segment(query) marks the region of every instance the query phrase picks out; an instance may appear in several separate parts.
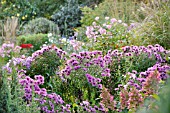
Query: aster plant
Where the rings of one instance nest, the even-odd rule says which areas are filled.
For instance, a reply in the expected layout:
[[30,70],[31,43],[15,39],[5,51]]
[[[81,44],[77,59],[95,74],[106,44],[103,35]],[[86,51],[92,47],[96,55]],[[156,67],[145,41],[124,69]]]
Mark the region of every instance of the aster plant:
[[98,17],[96,17],[94,22],[93,22],[91,26],[87,26],[86,29],[86,35],[90,43],[89,48],[89,50],[100,50],[104,52],[106,52],[111,49],[114,49],[119,48],[128,44],[128,38],[133,36],[132,35],[130,31],[133,28],[136,26],[133,22],[132,24],[128,26],[128,24],[122,22],[122,20],[118,20],[114,18],[105,17],[105,20],[101,22],[99,20],[101,19]]

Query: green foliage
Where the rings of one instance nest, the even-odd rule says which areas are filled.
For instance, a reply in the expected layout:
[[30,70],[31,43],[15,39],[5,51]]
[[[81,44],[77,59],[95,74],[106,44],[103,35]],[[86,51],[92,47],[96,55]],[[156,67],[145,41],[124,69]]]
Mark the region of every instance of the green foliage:
[[[22,112],[30,113],[34,112],[35,113],[39,113],[38,105],[34,100],[29,106],[28,104],[30,103],[26,103],[23,97],[24,97],[23,87],[19,84],[16,68],[10,63],[11,64],[9,64],[12,70],[12,72],[10,73],[5,70],[1,70],[0,68],[0,113],[24,113]],[[1,62],[0,66],[1,68],[5,65],[7,61],[4,60],[7,58],[3,57],[0,57],[0,62]],[[19,57],[17,56],[16,55],[16,51],[13,50],[11,54],[12,56],[10,57]]]
[[44,76],[45,80],[45,84],[44,82],[43,86],[44,87],[48,89],[53,89],[53,85],[51,84],[53,84],[51,79],[53,79],[53,75],[54,76],[56,75],[56,71],[58,71],[58,67],[61,65],[61,61],[59,57],[57,55],[55,51],[51,51],[47,52],[44,52],[43,55],[41,55],[37,58],[36,59],[34,62],[32,62],[30,69],[27,69],[27,73],[26,74],[32,77],[33,79],[35,75],[40,75]]
[[103,83],[104,84],[106,88],[108,88],[112,95],[113,94],[117,99],[117,93],[118,95],[117,91],[113,90],[114,89],[118,87],[118,84],[123,84],[121,83],[125,81],[125,79],[123,75],[125,75],[129,72],[133,72],[131,71],[136,70],[138,72],[142,72],[146,71],[149,67],[151,67],[157,62],[155,56],[153,55],[149,58],[148,59],[148,54],[144,53],[142,53],[138,55],[132,54],[132,56],[127,56],[123,55],[123,57],[114,57],[112,58],[112,62],[110,63],[110,67],[109,67],[111,70],[111,77],[104,80]]
[[130,23],[132,19],[133,20],[134,20],[134,16],[137,15],[136,8],[137,10],[138,5],[135,1],[129,0],[123,1],[125,0],[105,0],[105,1],[101,3],[96,7],[94,9],[87,7],[85,7],[81,9],[84,16],[83,17],[81,20],[82,25],[84,26],[88,26],[92,24],[93,20],[95,17],[99,17],[104,20],[104,17],[109,17],[119,19],[123,21],[123,22]]
[[136,37],[132,39],[131,44],[139,45],[148,44],[154,44],[158,43],[159,44],[165,48],[167,49],[170,48],[170,43],[169,45],[170,39],[170,17],[169,19],[170,11],[170,2],[163,2],[159,0],[156,3],[156,1],[149,4],[144,4],[142,5],[140,10],[139,11],[141,14],[145,16],[145,18],[141,25],[135,30],[135,35]]
[[11,0],[13,1],[9,0],[11,1],[7,0],[2,0],[0,5],[1,5],[0,11],[1,9],[0,15],[0,19],[6,19],[6,17],[12,17],[14,16],[19,18],[19,20],[26,21],[30,20],[36,16],[37,10],[37,9],[34,4],[32,4],[27,0]]
[[28,22],[29,23],[23,26],[23,30],[22,34],[33,34],[42,33],[44,34],[51,33],[59,35],[59,30],[57,25],[53,22],[45,18],[38,18],[34,19]]
[[37,17],[44,17],[49,19],[55,10],[56,12],[57,8],[58,10],[60,5],[65,3],[65,1],[57,0],[28,0],[2,0],[1,5],[3,6],[0,9],[1,10],[0,17],[1,19],[5,19],[6,17],[10,17],[15,16],[19,18],[22,22],[26,22],[33,19]]
[[[60,11],[60,6],[65,4],[67,1],[68,0],[35,0],[37,1],[33,0],[30,0],[32,4],[36,4],[36,6],[38,10],[37,16],[40,17],[44,17],[50,19],[54,12],[56,12]],[[103,0],[96,0],[98,1],[94,0],[75,0],[78,1],[79,4],[87,5],[96,4],[102,1]]]
[[129,31],[128,30],[128,25],[126,23],[122,23],[122,20],[117,20],[114,18],[112,18],[106,17],[104,21],[101,21],[99,17],[99,20],[95,20],[92,24],[92,25],[87,27],[86,30],[86,34],[88,38],[88,42],[90,43],[87,43],[89,51],[90,50],[100,50],[105,53],[109,50],[113,50],[114,49],[119,48],[126,45],[128,43],[128,39],[131,35]]
[[76,71],[78,72],[74,72],[66,78],[66,81],[62,81],[61,79],[56,80],[58,81],[56,82],[60,84],[56,84],[57,88],[56,89],[56,93],[57,91],[66,102],[74,103],[78,103],[84,100],[87,100],[93,103],[93,104],[97,104],[98,102],[99,101],[95,101],[96,97],[99,97],[99,89],[98,89],[94,87],[92,87],[92,85],[88,83],[84,73],[81,71]]
[[170,89],[169,91],[170,84],[170,80],[168,80],[167,84],[160,89],[162,90],[160,90],[158,95],[153,96],[153,98],[151,99],[147,99],[145,102],[144,106],[139,108],[140,109],[136,112],[139,113],[169,113],[170,111],[170,106],[169,108],[170,104],[170,95],[169,97],[170,93]]
[[73,31],[74,28],[78,26],[80,26],[80,22],[79,21],[81,17],[80,5],[79,5],[77,0],[66,0],[68,1],[64,4],[66,5],[61,6],[58,12],[56,12],[53,16],[52,14],[52,18],[56,23],[59,27],[61,32],[61,34],[66,35],[64,36],[72,35]]
[[37,12],[37,16],[40,17],[44,17],[50,19],[52,14],[53,14],[53,12],[58,10],[61,4],[62,6],[65,2],[65,0],[35,0],[37,1],[33,0],[28,0],[32,3],[30,4],[35,4],[36,7],[38,11]]
[[22,112],[30,113],[34,112],[35,113],[39,113],[39,110],[37,109],[38,105],[35,101],[32,101],[32,104],[28,106],[26,102],[25,102],[23,97],[24,93],[22,90],[22,88],[19,83],[17,79],[17,74],[18,73],[14,72],[13,73],[9,75],[3,71],[2,78],[2,86],[0,88],[0,96],[1,94],[0,98],[1,102],[0,100],[0,112],[3,113],[24,113]]
[[0,45],[2,45],[3,41],[3,36],[2,38],[3,32],[3,25],[4,25],[2,20],[0,20]]
[[22,35],[18,37],[17,38],[19,46],[21,44],[32,44],[34,46],[32,50],[32,52],[40,49],[41,46],[46,43],[48,44],[49,42],[47,34],[35,34],[31,35]]

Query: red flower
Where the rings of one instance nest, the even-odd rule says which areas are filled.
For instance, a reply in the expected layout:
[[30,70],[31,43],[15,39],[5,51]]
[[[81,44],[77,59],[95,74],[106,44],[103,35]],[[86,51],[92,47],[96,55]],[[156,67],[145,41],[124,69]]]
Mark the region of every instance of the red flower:
[[33,48],[33,45],[31,44],[21,44],[20,47],[23,48]]

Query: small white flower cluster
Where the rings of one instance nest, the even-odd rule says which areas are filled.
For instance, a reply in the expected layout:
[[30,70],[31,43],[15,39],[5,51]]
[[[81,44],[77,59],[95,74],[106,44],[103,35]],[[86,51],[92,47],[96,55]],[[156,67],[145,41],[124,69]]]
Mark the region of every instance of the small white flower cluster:
[[49,44],[54,44],[58,43],[57,39],[56,38],[52,33],[48,33],[47,37],[48,35],[48,42],[46,41],[41,47],[42,48],[49,45],[48,44],[49,41]]
[[56,37],[54,37],[52,33],[48,33],[49,42],[52,44],[55,43],[57,43]]

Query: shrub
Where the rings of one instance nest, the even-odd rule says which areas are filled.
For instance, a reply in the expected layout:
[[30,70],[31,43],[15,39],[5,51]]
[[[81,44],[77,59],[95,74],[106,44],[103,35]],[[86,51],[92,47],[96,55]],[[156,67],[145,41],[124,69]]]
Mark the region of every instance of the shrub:
[[73,35],[73,29],[78,26],[80,26],[80,22],[79,21],[81,17],[80,5],[79,5],[77,0],[67,0],[67,1],[64,6],[61,6],[60,10],[53,15],[52,14],[52,18],[59,27],[62,35],[68,36]]
[[65,66],[64,64],[64,69],[61,70],[59,74],[62,80],[64,81],[60,87],[62,87],[61,89],[57,89],[57,93],[58,92],[64,92],[61,94],[65,100],[69,102],[70,101],[73,103],[81,102],[82,100],[86,100],[91,101],[94,105],[95,103],[98,104],[93,100],[99,95],[98,90],[102,89],[102,84],[100,84],[102,78],[104,78],[110,76],[110,73],[108,68],[107,67],[108,61],[102,56],[102,52],[100,51],[93,51],[91,52],[81,52],[78,54],[73,53],[71,54],[71,58],[67,60]]
[[35,5],[37,9],[37,14],[35,14],[39,17],[43,17],[49,19],[50,19],[52,14],[59,9],[60,5],[63,5],[65,2],[65,0],[61,1],[62,0],[47,0],[49,1],[45,0],[39,0],[33,1],[35,0],[30,0],[31,4],[35,4]]
[[6,19],[6,17],[17,17],[20,19],[18,20],[26,21],[30,20],[35,17],[37,12],[37,7],[36,9],[35,4],[31,4],[29,1],[25,0],[12,0],[14,1],[3,0],[1,3],[2,8],[1,6],[0,11],[1,9],[0,18],[2,19]]
[[34,34],[32,35],[22,35],[18,37],[17,36],[18,43],[19,45],[24,44],[32,44],[33,45],[33,49],[29,52],[33,51],[32,52],[40,49],[43,44],[47,43],[48,45],[49,42],[47,34]]
[[56,73],[59,69],[59,67],[61,64],[62,63],[60,58],[57,55],[55,51],[48,51],[46,52],[45,52],[40,56],[36,58],[34,62],[32,62],[30,68],[27,69],[27,71],[26,75],[28,75],[33,78],[36,75],[40,75],[44,76],[45,80],[44,79],[44,84],[43,84],[45,88],[47,88],[49,90],[54,88],[51,78],[52,80],[56,74]]
[[17,65],[18,62],[20,65],[19,70],[20,68],[26,70],[26,75],[30,76],[30,77],[34,78],[35,75],[40,75],[40,74],[45,78],[45,82],[43,87],[48,89],[49,91],[53,90],[54,87],[52,85],[53,83],[51,82],[54,77],[54,76],[56,73],[57,70],[58,72],[59,67],[61,64],[65,59],[65,55],[66,53],[60,49],[59,50],[56,46],[50,45],[51,46],[46,46],[42,48],[41,49],[36,51],[30,56],[26,57],[24,56],[14,59]]
[[[109,92],[115,96],[117,95],[117,91],[113,90],[114,89],[120,84],[123,82],[123,84],[126,84],[126,77],[125,77],[128,72],[131,72],[138,73],[137,75],[142,72],[146,75],[147,72],[144,71],[149,70],[151,69],[148,69],[157,63],[161,65],[160,66],[166,62],[168,62],[167,61],[166,57],[170,55],[168,52],[168,50],[166,50],[162,47],[158,45],[153,46],[149,45],[148,47],[140,46],[126,46],[122,48],[123,51],[120,50],[108,51],[107,57],[111,57],[111,61],[109,65],[110,71],[111,71],[111,75],[110,78],[104,79],[102,83],[103,84],[105,84],[105,86],[107,89],[111,91]],[[161,76],[163,80],[167,79],[167,77],[164,73],[160,73],[162,74]],[[109,85],[108,83],[109,81]]]
[[122,20],[117,20],[114,18],[105,17],[105,21],[101,21],[99,17],[96,17],[94,22],[93,22],[91,26],[87,26],[86,29],[86,34],[89,41],[90,42],[86,44],[89,46],[87,46],[89,50],[100,50],[104,52],[105,54],[108,50],[118,48],[124,46],[128,43],[128,39],[131,35],[129,31],[130,30],[127,24],[126,23],[122,23]]
[[38,18],[34,19],[28,22],[29,23],[23,26],[23,30],[22,34],[35,34],[42,33],[44,34],[51,33],[59,35],[59,30],[57,25],[53,22],[45,18]]
[[[131,75],[129,76],[125,76],[129,81],[125,84],[122,83],[117,89],[120,93],[118,93],[119,97],[120,98],[117,98],[109,93],[107,89],[103,88],[101,95],[102,99],[101,103],[102,102],[106,108],[108,108],[113,111],[118,111],[127,112],[127,111],[135,113],[140,106],[146,110],[148,109],[148,110],[153,107],[154,111],[157,107],[156,105],[154,108],[152,103],[148,103],[150,104],[146,106],[144,106],[144,100],[148,99],[150,100],[159,99],[158,95],[163,82],[161,82],[162,75],[161,74],[161,70],[158,69],[161,68],[157,65],[156,65],[150,68],[150,69],[152,68],[152,70],[150,70],[149,71],[149,67],[146,75],[142,75],[142,73],[138,76],[137,77],[135,73],[131,73]],[[161,67],[167,71],[170,70],[170,67],[165,65]],[[110,99],[110,101],[107,100]],[[109,104],[112,103],[114,104]]]
[[[61,50],[54,46],[49,46],[45,47],[40,50],[33,53],[31,57],[23,58],[25,57],[18,58],[14,58],[7,64],[12,64],[10,65],[6,65],[6,68],[4,69],[11,68],[12,68],[12,72],[13,74],[16,70],[17,72],[17,79],[22,87],[23,88],[22,90],[24,94],[23,96],[24,100],[28,103],[26,105],[31,104],[29,105],[33,105],[32,101],[33,102],[37,102],[38,107],[37,110],[41,110],[41,112],[66,112],[71,112],[69,111],[78,112],[83,112],[83,110],[87,110],[87,112],[102,111],[104,112],[105,110],[103,106],[101,104],[98,108],[98,105],[92,105],[87,101],[81,101],[80,105],[77,105],[77,103],[74,103],[72,109],[70,104],[65,103],[58,93],[60,93],[66,98],[63,92],[68,90],[58,89],[63,87],[67,89],[63,83],[65,83],[65,81],[61,81],[64,79],[61,79],[60,83],[59,81],[55,81],[54,77],[58,77],[60,76],[51,77],[52,81],[58,85],[59,84],[63,84],[59,87],[55,87],[51,90],[44,88],[45,86],[42,84],[45,82],[46,78],[46,76],[44,77],[40,75],[35,75],[34,78],[29,77],[27,74],[28,74],[26,70],[30,71],[29,70],[29,67],[30,69],[32,63],[36,62],[37,59],[38,61],[40,57],[44,55],[44,53],[48,52],[55,51],[55,52],[61,60],[65,60],[65,52]],[[73,84],[68,84],[69,88],[71,87],[75,88]],[[101,55],[101,52],[98,53],[97,50],[95,53],[94,51],[94,55],[97,54],[97,53]],[[13,69],[11,65],[14,64],[16,68]],[[77,91],[76,89],[75,92],[78,95],[80,95]],[[92,101],[95,95],[91,95],[92,99]],[[68,98],[72,98],[74,101],[73,97],[74,96],[72,96]],[[84,56],[84,53],[80,53]],[[96,60],[94,58],[94,64]],[[57,91],[55,94],[53,91]],[[87,93],[86,91],[86,97],[88,94]],[[94,92],[92,92],[92,94],[96,93]],[[67,95],[70,95],[66,93],[64,93]],[[59,91],[57,90],[61,91],[62,92],[57,92]],[[51,92],[52,92],[54,93],[48,93]],[[101,80],[97,81],[100,82],[100,81]],[[98,86],[99,85],[95,86],[98,87]],[[71,91],[74,92],[74,90]],[[94,79],[92,76],[91,77]],[[93,52],[92,55],[93,56]],[[24,92],[23,90],[24,88]]]
[[2,78],[2,84],[0,88],[0,96],[1,94],[0,98],[1,102],[0,100],[0,112],[5,112],[12,113],[10,112],[17,113],[22,113],[24,111],[28,113],[33,113],[31,112],[39,113],[38,105],[35,101],[31,101],[33,102],[28,106],[28,103],[26,103],[23,97],[24,97],[24,90],[23,92],[22,87],[19,83],[17,77],[18,79],[17,74],[17,72],[14,72],[14,69],[11,74],[6,73],[8,72],[3,71]]

